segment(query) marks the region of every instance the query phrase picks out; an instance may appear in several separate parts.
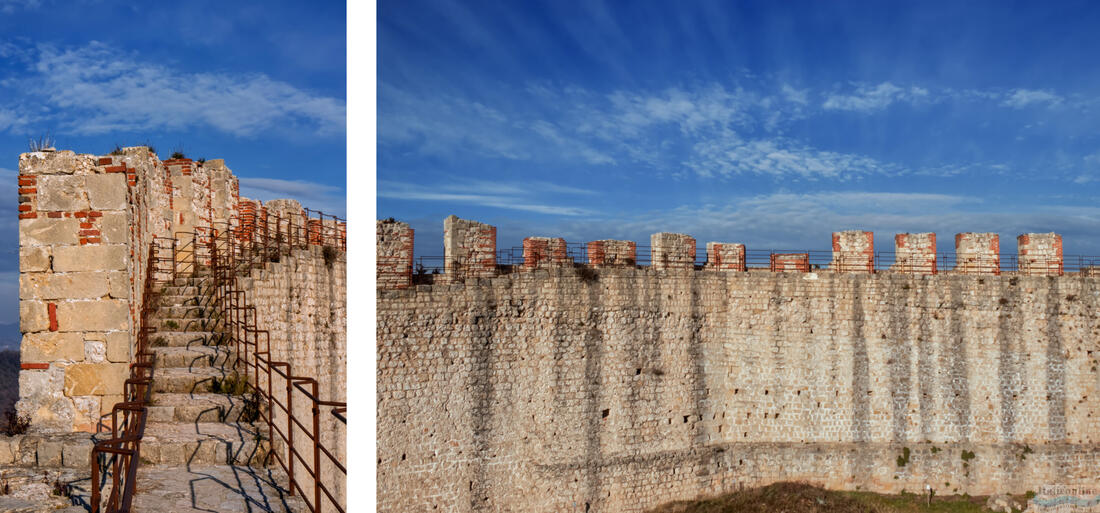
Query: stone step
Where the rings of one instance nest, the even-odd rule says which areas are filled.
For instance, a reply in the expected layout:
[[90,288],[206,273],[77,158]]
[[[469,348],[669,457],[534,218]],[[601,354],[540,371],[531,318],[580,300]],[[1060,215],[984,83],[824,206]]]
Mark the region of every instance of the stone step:
[[213,283],[213,278],[209,276],[197,276],[183,277],[181,276],[176,278],[169,286],[198,286],[209,285]]
[[150,336],[150,342],[152,347],[183,347],[206,346],[214,346],[219,345],[228,338],[224,333],[206,331],[208,332],[193,331],[189,332],[179,331],[166,331],[153,332]]
[[149,422],[184,422],[188,423],[203,422],[253,422],[259,420],[259,413],[266,410],[266,404],[250,404],[249,397],[220,394],[198,393],[179,394],[175,393],[160,393],[153,396],[151,406],[148,407],[149,415]]
[[278,466],[263,468],[223,465],[194,465],[185,466],[161,465],[139,465],[132,511],[187,513],[208,513],[214,511],[221,513],[283,513],[308,511],[307,507],[300,496],[288,494],[288,478]]
[[171,318],[210,318],[215,312],[211,307],[191,305],[185,306],[177,306],[171,305],[165,306],[161,305],[153,313],[154,318],[160,319]]
[[157,297],[156,303],[158,307],[171,306],[195,306],[208,305],[211,299],[203,296],[185,295],[163,294]]
[[152,347],[153,351],[156,355],[156,365],[158,369],[175,368],[220,367],[230,363],[231,354],[227,346],[213,346],[193,345],[189,347],[183,346],[170,346]]
[[231,375],[230,371],[214,367],[196,367],[192,368],[159,368],[155,371],[153,383],[153,393],[208,393],[220,386],[227,376]]
[[163,295],[179,295],[194,296],[205,295],[204,293],[205,289],[201,289],[195,286],[166,286],[159,292]]
[[153,318],[154,326],[159,330],[170,331],[195,332],[208,332],[221,325],[216,319],[200,318]]
[[146,427],[141,446],[141,464],[193,465],[252,464],[259,466],[263,464],[271,445],[267,438],[267,430],[244,423],[200,422],[149,422]]

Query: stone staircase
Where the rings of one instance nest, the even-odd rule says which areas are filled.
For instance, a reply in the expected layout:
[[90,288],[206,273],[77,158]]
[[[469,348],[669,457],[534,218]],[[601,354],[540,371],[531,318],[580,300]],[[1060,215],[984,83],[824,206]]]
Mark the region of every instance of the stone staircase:
[[179,278],[165,286],[154,300],[156,307],[152,320],[158,331],[151,335],[151,345],[156,354],[154,385],[143,442],[133,511],[224,511],[306,511],[301,500],[286,493],[286,476],[267,454],[282,447],[267,440],[267,430],[259,416],[263,406],[245,393],[244,378],[232,369],[233,356],[210,301],[211,278],[207,277]]

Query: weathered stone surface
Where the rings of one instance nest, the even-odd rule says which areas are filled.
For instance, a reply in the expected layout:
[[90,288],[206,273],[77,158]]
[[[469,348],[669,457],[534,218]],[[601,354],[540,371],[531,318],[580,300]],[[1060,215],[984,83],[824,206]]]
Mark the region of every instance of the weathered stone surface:
[[88,175],[86,181],[87,193],[91,208],[95,210],[121,210],[127,207],[127,187],[125,176],[119,173]]
[[60,467],[62,463],[62,456],[63,442],[56,440],[47,438],[40,441],[37,446],[37,462],[38,466],[53,467]]
[[71,273],[23,273],[20,277],[20,298],[25,299],[89,299],[100,298],[107,295],[108,291],[107,274],[98,272],[73,272]]
[[26,247],[20,249],[19,257],[20,267],[20,272],[40,272],[50,270],[49,248],[45,247]]
[[80,211],[89,209],[88,196],[86,186],[86,175],[73,175],[71,176],[39,176],[38,181],[38,209],[46,211]]
[[23,336],[21,347],[21,361],[26,362],[43,363],[64,360],[80,361],[84,359],[84,343],[82,335],[78,333],[48,332],[28,333]]
[[83,342],[84,348],[84,361],[91,363],[102,363],[107,361],[106,352],[106,342],[99,340],[86,340]]
[[124,272],[111,272],[108,274],[109,286],[109,291],[110,297],[118,299],[128,299],[130,296],[130,284],[128,274]]
[[129,329],[129,316],[128,303],[123,300],[104,300],[83,300],[62,302],[58,303],[56,313],[60,331],[116,331]]
[[74,218],[47,218],[41,216],[35,219],[19,219],[19,239],[21,247],[26,247],[48,245],[74,245],[79,243],[79,220]]
[[101,271],[122,270],[126,269],[126,262],[129,250],[123,245],[103,245],[73,246],[62,246],[54,249],[53,268],[55,272],[94,271]]
[[[69,366],[65,371],[64,392],[69,397],[79,396],[117,394],[123,389],[123,383],[129,376],[128,365],[119,363],[82,363]],[[94,409],[97,414],[99,410],[98,402]]]
[[90,438],[86,440],[67,440],[64,444],[62,451],[62,465],[66,467],[75,468],[86,468],[91,460],[91,452],[94,444]]
[[104,212],[102,216],[98,219],[97,226],[100,231],[103,244],[127,244],[129,240],[130,223],[125,212]]
[[44,331],[48,329],[49,325],[48,310],[45,302],[33,300],[22,300],[20,303],[20,330],[25,333],[39,331]]
[[115,362],[130,362],[130,346],[129,334],[126,332],[119,331],[106,334],[106,354],[108,361]]

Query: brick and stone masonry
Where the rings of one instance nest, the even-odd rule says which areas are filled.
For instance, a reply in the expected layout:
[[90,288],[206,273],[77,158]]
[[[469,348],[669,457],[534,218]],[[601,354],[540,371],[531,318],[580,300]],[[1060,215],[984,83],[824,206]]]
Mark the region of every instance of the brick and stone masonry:
[[598,266],[632,266],[636,264],[636,243],[632,241],[606,239],[602,240],[592,241],[587,244],[588,265]]
[[567,254],[567,246],[564,238],[534,237],[528,237],[523,240],[524,269],[531,269],[570,265],[572,261]]
[[956,247],[956,262],[955,271],[964,274],[985,274],[1000,275],[999,235],[995,233],[979,233],[967,232],[957,234],[955,239]]
[[391,220],[377,220],[377,265],[376,269],[377,287],[383,289],[402,289],[410,286],[412,281],[414,246],[414,231],[408,224]]
[[744,244],[732,243],[708,242],[706,246],[707,256],[707,261],[705,265],[705,270],[732,271],[736,271],[743,272],[747,270],[746,263],[746,250]]
[[445,280],[461,282],[468,278],[483,278],[496,276],[496,227],[471,220],[464,220],[452,215],[444,219],[444,262]]
[[832,248],[833,252],[830,270],[845,273],[874,273],[874,252],[873,233],[869,231],[843,231],[832,233]]
[[925,275],[937,273],[936,246],[936,233],[901,233],[895,235],[895,262],[891,267],[891,271]]
[[677,233],[662,233],[651,234],[651,265],[657,270],[672,269],[694,269],[694,265],[696,250],[696,240],[689,235]]
[[810,272],[809,253],[797,253],[777,254],[773,253],[770,258],[770,270],[773,272],[804,272]]
[[1063,263],[1062,240],[1061,236],[1055,233],[1030,233],[1017,236],[1019,271],[1024,274],[1035,275],[1058,276],[1063,275]]

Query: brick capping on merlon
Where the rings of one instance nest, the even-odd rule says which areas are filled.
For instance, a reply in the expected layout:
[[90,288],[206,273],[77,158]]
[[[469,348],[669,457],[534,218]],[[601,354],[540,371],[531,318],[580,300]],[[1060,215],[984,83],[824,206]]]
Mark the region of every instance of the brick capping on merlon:
[[[831,272],[868,274],[890,272],[921,275],[934,275],[944,271],[954,274],[998,275],[1002,272],[999,237],[996,233],[958,233],[955,238],[956,253],[954,262],[948,257],[942,263],[937,254],[937,236],[933,232],[895,234],[894,261],[876,262],[873,231],[849,230],[832,233],[832,257],[827,265],[811,259],[811,252],[773,253],[767,256],[767,269],[773,272],[812,272],[826,270]],[[460,283],[471,278],[492,278],[500,273],[582,265],[596,268],[639,266],[638,246],[634,241],[606,239],[587,242],[582,249],[586,257],[572,256],[565,238],[540,236],[523,238],[522,261],[497,261],[496,226],[451,216],[444,220],[444,273],[432,279],[430,283]],[[703,264],[697,265],[697,241],[688,234],[661,232],[651,235],[648,260],[654,270],[676,269],[733,272],[759,271],[760,261],[750,268],[745,244],[732,242],[706,242]],[[378,289],[400,289],[410,287],[414,282],[413,230],[406,224],[390,219],[378,222]],[[1018,236],[1018,272],[1030,275],[1062,276],[1065,270],[1061,236],[1055,233],[1029,233]],[[332,227],[313,220],[308,226],[311,239],[321,230],[344,230],[344,226]],[[256,207],[247,200],[241,200],[242,224],[249,228],[249,215]]]

